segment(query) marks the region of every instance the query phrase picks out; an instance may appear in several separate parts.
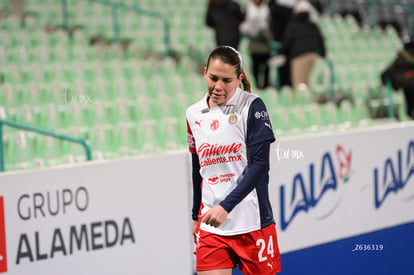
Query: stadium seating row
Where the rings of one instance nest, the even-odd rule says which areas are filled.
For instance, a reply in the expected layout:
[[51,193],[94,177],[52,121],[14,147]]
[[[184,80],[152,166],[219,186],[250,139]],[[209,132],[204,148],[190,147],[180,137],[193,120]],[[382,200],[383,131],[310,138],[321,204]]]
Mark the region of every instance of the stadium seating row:
[[[120,12],[122,38],[131,38],[131,44],[125,52],[119,44],[96,48],[89,45],[92,35],[113,36],[110,9],[92,1],[70,0],[69,13],[69,24],[84,26],[70,40],[63,30],[45,31],[44,26],[62,24],[60,0],[27,1],[27,9],[39,16],[29,18],[24,28],[20,27],[18,19],[11,16],[0,23],[0,58],[5,61],[1,71],[4,76],[4,93],[0,93],[0,106],[4,106],[7,117],[85,138],[91,144],[94,159],[109,159],[186,148],[184,111],[186,107],[200,98],[205,91],[203,77],[196,71],[209,49],[214,46],[213,32],[204,25],[205,1],[198,5],[181,0],[173,3],[169,0],[142,1],[130,0],[124,3],[137,5],[143,9],[154,9],[168,16],[171,26],[171,40],[173,47],[180,55],[180,63],[172,58],[162,58],[158,55],[166,50],[163,44],[163,27],[159,21],[132,13]],[[367,104],[371,89],[377,87],[379,73],[391,59],[401,43],[393,29],[379,30],[360,30],[352,17],[320,17],[316,19],[326,38],[329,53],[334,65],[335,80],[334,91],[343,93],[347,99],[339,107],[330,102],[321,105],[313,103],[313,95],[330,92],[330,72],[325,62],[319,62],[312,77],[312,89],[296,93],[286,86],[276,93],[272,86],[262,91],[253,90],[262,97],[268,107],[277,135],[282,136],[346,129],[385,121],[371,119],[371,110]],[[83,149],[78,145],[12,129],[5,127],[4,136],[7,170],[62,164],[85,160]],[[240,49],[244,58],[245,70],[251,75],[247,41],[243,39]],[[398,114],[404,114],[400,94],[394,92],[393,96],[398,104]],[[197,58],[192,55],[191,48],[199,51]]]

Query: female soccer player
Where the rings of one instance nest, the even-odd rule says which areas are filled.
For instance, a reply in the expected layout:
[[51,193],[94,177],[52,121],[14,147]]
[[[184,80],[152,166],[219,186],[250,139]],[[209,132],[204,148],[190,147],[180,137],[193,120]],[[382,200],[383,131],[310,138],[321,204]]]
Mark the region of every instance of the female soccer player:
[[[219,46],[211,52],[204,70],[204,77],[208,92],[201,100],[188,108],[186,113],[189,149],[192,156],[193,203],[192,216],[193,222],[192,227],[196,248],[196,267],[199,275],[231,275],[233,268],[237,266],[245,274],[273,275],[281,271],[280,258],[274,219],[268,193],[270,144],[276,141],[265,105],[259,97],[250,93],[250,83],[244,72],[240,54],[234,48],[227,46]],[[243,90],[239,87],[242,82]]]

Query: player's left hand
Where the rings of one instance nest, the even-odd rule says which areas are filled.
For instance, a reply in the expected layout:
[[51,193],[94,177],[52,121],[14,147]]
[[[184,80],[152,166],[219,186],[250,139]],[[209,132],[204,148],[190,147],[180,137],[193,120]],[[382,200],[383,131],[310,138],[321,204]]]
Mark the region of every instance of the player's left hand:
[[222,206],[218,205],[208,210],[205,214],[201,216],[202,220],[201,221],[209,225],[214,227],[218,227],[224,222],[228,215],[228,213]]

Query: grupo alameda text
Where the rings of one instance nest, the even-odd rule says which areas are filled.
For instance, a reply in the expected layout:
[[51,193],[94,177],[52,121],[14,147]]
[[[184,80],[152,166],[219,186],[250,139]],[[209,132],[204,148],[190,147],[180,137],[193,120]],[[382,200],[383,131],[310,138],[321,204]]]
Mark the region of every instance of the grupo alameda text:
[[[103,220],[62,227],[57,227],[50,231],[45,229],[29,232],[20,233],[15,264],[18,265],[27,261],[31,262],[51,259],[57,256],[67,256],[82,251],[89,252],[118,246],[122,246],[127,243],[135,243],[135,236],[129,216],[118,220],[112,219]],[[19,217],[26,222],[40,218],[51,219],[53,216],[64,215],[71,211],[86,212],[89,206],[90,196],[88,190],[84,187],[80,187],[75,190],[68,189],[58,190],[52,194],[51,192],[42,193],[24,194],[20,196],[18,201],[17,210]]]

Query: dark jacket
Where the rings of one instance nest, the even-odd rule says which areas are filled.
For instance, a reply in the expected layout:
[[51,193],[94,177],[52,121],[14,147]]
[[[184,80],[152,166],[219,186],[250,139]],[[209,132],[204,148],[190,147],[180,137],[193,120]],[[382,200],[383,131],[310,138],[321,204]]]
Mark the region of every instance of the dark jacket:
[[293,13],[293,9],[289,7],[283,5],[277,4],[279,3],[275,0],[269,2],[269,6],[271,18],[270,21],[270,29],[274,40],[281,43],[285,32],[286,26]]
[[303,13],[294,14],[287,25],[282,43],[282,48],[278,53],[285,55],[290,59],[294,58],[300,55],[307,53],[314,52],[318,54],[323,57],[327,56],[326,55],[326,50],[324,40],[319,28],[315,23],[310,20],[309,13],[305,12],[301,12]]
[[239,28],[240,24],[244,21],[244,14],[241,9],[238,3],[231,0],[221,0],[220,3],[213,7],[209,7],[207,11],[206,18],[206,25],[214,29],[216,37],[216,42],[217,46],[224,45],[232,46],[233,48],[237,49],[239,44],[240,38],[240,33]]
[[392,63],[381,73],[381,80],[384,85],[389,78],[393,87],[396,90],[400,88],[414,90],[414,50],[410,50],[404,49],[398,52],[396,57]]
[[391,81],[392,87],[396,90],[402,88],[405,96],[406,114],[414,119],[414,42],[409,42],[404,45],[404,49],[398,52],[396,57],[392,63],[381,73],[381,80],[384,85],[388,79]]

